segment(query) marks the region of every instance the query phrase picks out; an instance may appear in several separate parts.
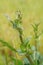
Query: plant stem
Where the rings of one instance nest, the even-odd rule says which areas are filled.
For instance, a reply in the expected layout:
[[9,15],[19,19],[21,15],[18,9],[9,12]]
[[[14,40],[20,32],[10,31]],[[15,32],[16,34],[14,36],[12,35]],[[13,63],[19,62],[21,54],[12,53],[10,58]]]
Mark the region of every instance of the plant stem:
[[[26,56],[29,61],[30,61],[31,65],[34,65],[34,63],[29,54],[24,55]],[[18,29],[19,35],[19,37],[22,45],[24,43],[22,35],[19,31]]]

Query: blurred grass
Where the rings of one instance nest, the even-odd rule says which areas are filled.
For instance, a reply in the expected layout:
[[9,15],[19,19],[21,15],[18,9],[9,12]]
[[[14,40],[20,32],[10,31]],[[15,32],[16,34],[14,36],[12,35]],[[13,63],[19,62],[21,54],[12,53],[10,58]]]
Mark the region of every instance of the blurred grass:
[[5,59],[3,58],[5,57],[0,54],[0,65],[5,65],[5,60],[4,62]]

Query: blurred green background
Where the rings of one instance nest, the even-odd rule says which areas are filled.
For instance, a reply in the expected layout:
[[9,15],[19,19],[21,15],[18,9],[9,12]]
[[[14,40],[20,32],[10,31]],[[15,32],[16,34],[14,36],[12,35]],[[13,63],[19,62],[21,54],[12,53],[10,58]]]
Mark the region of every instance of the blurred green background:
[[[21,10],[22,14],[23,25],[24,29],[24,37],[28,37],[32,35],[33,35],[33,29],[31,25],[32,23],[37,22],[35,23],[41,22],[40,26],[39,27],[39,31],[42,31],[43,29],[43,0],[0,0],[0,38],[5,39],[3,40],[10,42],[8,43],[13,44],[14,47],[17,48],[19,47],[20,40],[19,39],[18,34],[16,30],[13,30],[12,26],[9,22],[5,16],[5,14],[10,16],[13,21],[16,17],[16,13],[15,13],[18,9]],[[40,50],[42,54],[43,52],[43,33],[40,37],[40,46],[39,50]],[[33,40],[32,38],[32,42],[33,44]],[[0,45],[1,47],[1,43]]]

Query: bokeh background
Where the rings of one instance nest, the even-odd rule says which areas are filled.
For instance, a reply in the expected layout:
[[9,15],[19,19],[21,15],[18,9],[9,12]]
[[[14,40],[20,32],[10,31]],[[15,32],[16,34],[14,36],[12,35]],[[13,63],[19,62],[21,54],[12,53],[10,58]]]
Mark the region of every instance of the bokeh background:
[[[35,22],[37,23],[40,22],[41,23],[39,27],[39,31],[42,31],[43,29],[43,0],[0,0],[0,38],[8,42],[16,48],[18,49],[20,41],[19,39],[18,32],[12,28],[12,26],[8,20],[5,16],[6,15],[10,16],[13,21],[16,17],[16,13],[15,13],[18,9],[21,10],[22,14],[22,18],[24,30],[24,36],[25,38],[33,35],[33,29],[31,25],[32,24]],[[43,54],[43,33],[40,37],[40,48],[39,49],[42,54]],[[32,38],[32,44],[34,40]],[[0,46],[1,48],[1,44],[0,42]]]

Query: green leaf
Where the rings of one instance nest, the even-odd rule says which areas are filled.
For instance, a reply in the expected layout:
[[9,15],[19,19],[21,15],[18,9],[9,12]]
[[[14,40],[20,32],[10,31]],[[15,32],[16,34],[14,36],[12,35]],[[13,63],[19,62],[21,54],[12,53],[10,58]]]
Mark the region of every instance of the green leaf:
[[28,44],[30,40],[27,38],[24,40],[24,44],[22,44],[26,47]]
[[21,49],[18,49],[17,51],[20,56],[23,56],[24,54]]
[[24,58],[23,60],[24,64],[27,64],[25,65],[30,64],[29,60],[26,58]]
[[22,61],[17,59],[18,58],[10,57],[14,62],[14,65],[23,65]]
[[17,61],[18,64],[16,65],[23,65],[22,61],[18,60]]
[[10,49],[15,52],[17,52],[15,48],[14,48],[10,45],[8,45],[10,44],[6,42],[1,39],[0,38],[0,42],[4,45],[8,47]]
[[31,37],[28,38],[27,37],[24,41],[23,47],[24,46],[26,48],[30,48],[30,42],[29,44]]
[[21,45],[20,47],[22,52],[24,52],[22,53],[26,52],[26,50],[25,46]]

